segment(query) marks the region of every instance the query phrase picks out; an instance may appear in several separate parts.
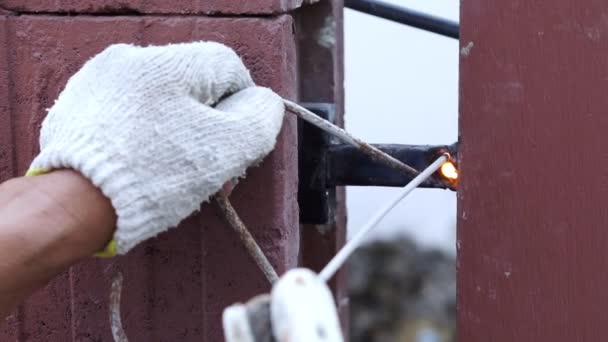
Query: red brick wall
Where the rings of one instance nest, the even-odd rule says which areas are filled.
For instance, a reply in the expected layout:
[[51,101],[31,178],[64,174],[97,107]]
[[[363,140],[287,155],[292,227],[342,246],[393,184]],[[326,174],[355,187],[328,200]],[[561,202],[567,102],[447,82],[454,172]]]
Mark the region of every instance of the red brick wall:
[[[23,174],[38,148],[37,135],[41,121],[68,78],[88,59],[112,43],[158,44],[197,40],[221,41],[236,49],[252,72],[257,83],[270,87],[286,98],[298,99],[298,80],[305,76],[298,73],[298,36],[296,32],[294,14],[282,14],[285,10],[297,7],[301,1],[294,0],[226,1],[20,1],[4,0],[0,20],[0,181]],[[108,320],[108,299],[110,279],[117,269],[125,276],[122,305],[122,316],[127,335],[134,341],[221,341],[221,311],[227,305],[269,290],[265,279],[242,248],[238,239],[224,222],[214,205],[204,204],[200,214],[187,219],[179,228],[141,245],[126,256],[110,260],[90,260],[74,267],[33,296],[0,327],[0,341],[112,341]],[[238,186],[232,197],[235,206],[279,271],[295,266],[301,257],[297,201],[297,143],[295,119],[288,116],[275,151]],[[247,18],[180,15],[176,13],[248,13]],[[341,57],[337,64],[336,75],[341,76]],[[87,13],[66,16],[65,12]],[[142,16],[134,12],[150,13]]]
[[1,6],[8,10],[32,13],[65,13],[69,12],[78,13],[94,13],[103,14],[120,13],[171,14],[181,15],[188,14],[245,14],[249,15],[264,14],[274,14],[281,13],[298,8],[304,3],[314,2],[318,0],[58,0],[54,1],[42,0],[3,0]]

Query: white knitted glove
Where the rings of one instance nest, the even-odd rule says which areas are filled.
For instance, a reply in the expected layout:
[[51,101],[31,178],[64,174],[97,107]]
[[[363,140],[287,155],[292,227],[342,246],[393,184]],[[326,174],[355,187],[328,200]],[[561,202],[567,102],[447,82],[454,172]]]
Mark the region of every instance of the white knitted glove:
[[334,299],[326,283],[310,270],[302,268],[293,269],[282,275],[280,279],[273,287],[271,293],[270,306],[272,329],[275,339],[279,342],[343,342],[343,338]]
[[140,47],[123,44],[111,46],[87,62],[69,81],[43,122],[40,137],[41,152],[31,164],[30,173],[60,168],[72,168],[81,172],[111,200],[118,217],[114,238],[118,254],[124,254],[139,242],[177,225],[183,219],[198,209],[201,203],[219,190],[226,181],[244,175],[246,168],[261,159],[272,150],[282,123],[284,109],[281,98],[268,89],[255,86],[248,71],[234,51],[221,44],[209,42],[197,42],[164,46]]
[[288,270],[274,285],[270,295],[260,295],[253,298],[244,304],[235,304],[225,309],[222,316],[223,328],[226,342],[264,342],[268,341],[285,342],[344,342],[341,331],[335,303],[331,292],[325,283],[314,273],[306,268]]

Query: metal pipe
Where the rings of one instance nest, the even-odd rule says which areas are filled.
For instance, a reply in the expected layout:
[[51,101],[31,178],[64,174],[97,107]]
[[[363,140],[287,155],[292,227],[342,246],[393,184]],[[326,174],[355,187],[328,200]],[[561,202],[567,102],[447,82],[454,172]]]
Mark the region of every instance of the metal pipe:
[[389,20],[455,39],[459,39],[459,23],[419,12],[403,7],[376,0],[344,0],[345,7]]

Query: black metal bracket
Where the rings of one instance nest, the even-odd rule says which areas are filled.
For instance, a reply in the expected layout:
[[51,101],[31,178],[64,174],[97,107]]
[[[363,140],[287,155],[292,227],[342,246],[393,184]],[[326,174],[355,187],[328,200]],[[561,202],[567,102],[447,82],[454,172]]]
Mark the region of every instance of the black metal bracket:
[[[373,160],[353,146],[339,142],[333,136],[302,120],[298,120],[299,164],[299,185],[298,198],[300,210],[300,223],[320,225],[330,224],[334,223],[334,215],[336,186],[354,185],[359,186],[382,186],[403,187],[414,178],[383,164]],[[381,144],[374,146],[418,170],[424,169],[445,152],[452,156],[453,160],[457,160],[457,143],[448,146]],[[304,105],[308,110],[335,124],[335,105],[324,103],[309,103]],[[455,184],[451,183],[436,173],[431,181],[427,180],[420,185],[424,188],[438,188],[455,190]]]
[[[333,139],[330,135],[309,123],[298,118],[298,147],[299,181],[298,198],[300,213],[300,224],[332,224],[334,220],[335,198],[336,194],[335,187],[329,186],[326,182],[328,151]],[[335,124],[335,105],[325,103],[309,103],[302,106],[325,119]]]

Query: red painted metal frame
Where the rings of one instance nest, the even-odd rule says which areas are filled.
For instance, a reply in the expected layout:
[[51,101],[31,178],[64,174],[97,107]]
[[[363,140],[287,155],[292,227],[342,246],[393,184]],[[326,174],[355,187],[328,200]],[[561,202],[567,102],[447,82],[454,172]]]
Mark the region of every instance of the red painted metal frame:
[[[337,125],[343,126],[344,111],[343,62],[343,34],[342,1],[324,1],[301,9],[297,16],[299,43],[298,47],[299,51],[300,98],[302,102],[323,102],[335,104]],[[303,244],[302,251],[302,261],[305,266],[317,271],[321,269],[345,242],[346,230],[346,214],[344,204],[344,192],[342,188],[337,194],[336,223],[329,227],[320,227],[312,225],[302,225],[302,232]],[[323,31],[328,29],[328,24],[335,27],[335,35],[333,45],[324,47],[319,44],[319,38]]]
[[[299,77],[299,89],[301,102],[323,102],[335,104],[337,124],[343,126],[344,112],[344,66],[343,27],[343,1],[339,0],[323,1],[301,8],[297,13],[296,17],[298,37]],[[343,188],[339,188],[336,192],[336,219],[333,225],[325,226],[301,225],[301,261],[302,265],[319,272],[343,245],[346,239],[346,221],[345,192]],[[338,304],[345,333],[347,332],[348,312],[346,286],[346,271],[342,270],[331,282],[335,297]]]
[[502,1],[468,0],[461,3],[461,52],[460,80],[460,167],[462,176],[458,196],[458,340],[467,342],[580,341],[608,341],[608,324],[606,288],[608,284],[608,212],[605,208],[608,195],[608,156],[606,152],[608,121],[608,8],[606,1],[592,0],[569,1],[559,0],[549,2],[521,0]]

